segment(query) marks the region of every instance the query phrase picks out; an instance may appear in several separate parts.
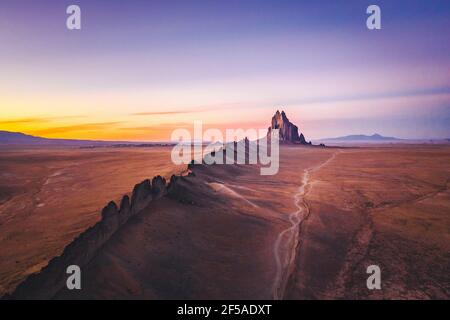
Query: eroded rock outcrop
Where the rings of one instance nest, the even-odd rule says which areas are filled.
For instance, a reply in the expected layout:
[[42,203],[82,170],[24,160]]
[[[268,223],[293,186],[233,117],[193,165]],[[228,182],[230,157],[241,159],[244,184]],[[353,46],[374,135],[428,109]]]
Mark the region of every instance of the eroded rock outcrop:
[[302,133],[299,134],[299,131],[297,126],[290,122],[286,115],[284,111],[280,112],[277,110],[275,114],[272,118],[271,127],[268,128],[268,135],[270,135],[271,131],[275,129],[279,129],[279,136],[280,142],[292,143],[305,144],[309,144]]
[[120,204],[119,215],[119,220],[120,224],[122,224],[126,222],[130,216],[131,214],[131,206],[130,199],[128,195],[124,195],[122,199]]
[[140,183],[135,186],[132,193],[131,202],[131,208],[132,214],[135,214],[147,206],[152,200],[152,190],[151,181],[148,179]]
[[[2,298],[7,299],[50,299],[56,295],[58,291],[65,287],[68,275],[66,273],[67,267],[71,265],[76,265],[81,268],[87,264],[94,256],[97,251],[112,237],[114,233],[132,217],[149,205],[152,200],[157,199],[167,194],[166,180],[160,176],[153,178],[152,182],[148,179],[136,185],[133,190],[131,200],[128,195],[123,196],[119,209],[113,200],[106,205],[101,212],[101,220],[81,234],[68,245],[65,248],[61,256],[53,258],[46,267],[36,274],[30,275],[24,282],[20,284],[12,294]],[[172,184],[175,185],[175,179]]]
[[154,177],[152,181],[152,194],[155,199],[158,198],[159,198],[167,194],[166,180],[162,177],[158,175],[159,176]]

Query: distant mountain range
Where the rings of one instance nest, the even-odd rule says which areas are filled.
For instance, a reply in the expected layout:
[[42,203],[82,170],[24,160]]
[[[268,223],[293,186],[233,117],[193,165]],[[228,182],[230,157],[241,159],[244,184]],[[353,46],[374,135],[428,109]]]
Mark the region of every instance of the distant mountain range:
[[368,135],[364,135],[360,134],[361,135],[349,135],[340,137],[330,138],[320,139],[320,141],[361,141],[374,142],[395,141],[401,141],[405,139],[401,139],[393,137],[386,137],[379,134]]
[[118,146],[130,146],[151,145],[149,144],[144,144],[140,142],[112,141],[90,140],[62,139],[52,139],[34,136],[18,132],[0,131],[0,145],[21,146],[63,146],[86,147]]
[[[18,132],[0,131],[0,146],[16,145],[17,146],[63,146],[86,147],[104,147],[108,146],[123,147],[149,146],[168,145],[172,145],[173,143],[156,142],[148,143],[139,142],[117,141],[88,140],[66,139],[55,139],[39,137]],[[438,142],[446,141],[450,143],[450,139],[435,139],[413,140],[401,139],[393,137],[386,137],[379,134],[368,135],[364,135],[350,135],[339,137],[315,140],[316,143],[323,142],[366,142],[370,143],[383,142],[403,142],[407,143],[428,141],[434,140]]]

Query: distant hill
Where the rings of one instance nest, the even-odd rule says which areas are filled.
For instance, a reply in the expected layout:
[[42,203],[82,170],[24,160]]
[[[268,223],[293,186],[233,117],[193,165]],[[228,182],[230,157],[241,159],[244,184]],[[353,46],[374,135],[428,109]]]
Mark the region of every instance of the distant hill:
[[0,143],[3,144],[12,144],[33,143],[38,143],[44,140],[46,140],[45,139],[17,132],[0,131]]
[[125,144],[138,144],[134,142],[114,141],[83,140],[69,139],[53,139],[45,138],[29,135],[22,133],[18,132],[0,131],[0,145],[31,146],[55,146],[59,145],[64,146],[76,146],[80,147],[97,146],[103,146]]
[[396,141],[400,141],[404,139],[400,139],[393,137],[386,137],[379,134],[368,135],[364,135],[360,134],[362,135],[349,135],[340,137],[332,138],[320,139],[320,141],[347,141],[351,142],[354,141],[375,142]]

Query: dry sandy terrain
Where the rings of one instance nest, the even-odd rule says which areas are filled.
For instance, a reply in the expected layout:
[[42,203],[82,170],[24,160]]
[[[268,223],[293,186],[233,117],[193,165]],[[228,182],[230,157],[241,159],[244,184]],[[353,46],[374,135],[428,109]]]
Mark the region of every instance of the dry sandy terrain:
[[326,160],[333,151],[315,148],[292,147],[288,152],[291,156],[282,159],[279,174],[274,176],[261,176],[257,166],[239,166],[219,165],[194,168],[195,177],[186,179],[185,186],[177,198],[166,198],[153,203],[121,229],[83,270],[85,288],[79,292],[62,291],[56,298],[102,298],[197,299],[272,299],[277,271],[274,252],[274,246],[279,233],[290,226],[289,213],[295,210],[293,195],[297,192],[304,169]]
[[119,200],[123,194],[130,193],[135,183],[158,174],[169,177],[174,173],[178,173],[183,168],[174,166],[169,160],[171,147],[153,147],[151,148],[137,148],[61,149],[57,148],[39,149],[1,148],[0,154],[0,295],[12,289],[29,274],[39,271],[52,258],[60,254],[65,246],[73,240],[76,236],[99,220],[101,209],[111,200]]
[[[281,169],[277,177],[260,177],[256,168],[238,166],[194,167],[196,177],[187,181],[181,199],[165,199],[154,203],[117,233],[84,270],[85,288],[79,292],[60,291],[56,298],[220,299],[227,298],[293,299],[318,298],[449,298],[449,271],[450,202],[447,186],[450,175],[450,148],[438,146],[400,146],[344,149],[326,149],[302,147],[283,147]],[[382,291],[369,291],[366,286],[366,266],[378,264],[382,271]]]
[[[400,146],[343,150],[334,160],[312,175],[312,181],[306,199],[311,214],[304,224],[300,234],[302,241],[286,297],[294,299],[305,298],[398,298],[407,299],[450,298],[450,207],[450,194],[448,188],[450,180],[450,146]],[[369,291],[366,286],[366,268],[370,265],[379,265],[382,275],[382,290]]]
[[[122,226],[82,269],[82,291],[60,290],[53,298],[191,299],[278,299],[391,298],[450,298],[450,282],[448,274],[450,267],[450,197],[448,190],[450,175],[450,147],[434,145],[424,146],[399,145],[364,148],[331,148],[282,146],[280,172],[275,176],[260,176],[258,166],[233,165],[193,166],[193,176],[181,178],[177,191],[153,202]],[[382,290],[369,291],[366,286],[366,266],[379,264],[382,274]],[[111,173],[99,190],[104,191],[112,177]],[[139,179],[134,179],[123,193],[128,192]],[[162,173],[152,166],[153,174]],[[161,158],[163,165],[170,162],[166,159]],[[28,247],[18,251],[28,252]]]

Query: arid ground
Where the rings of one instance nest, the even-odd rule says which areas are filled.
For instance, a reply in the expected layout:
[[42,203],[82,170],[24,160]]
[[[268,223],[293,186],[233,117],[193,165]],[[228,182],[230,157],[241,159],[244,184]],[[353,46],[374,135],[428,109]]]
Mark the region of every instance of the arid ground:
[[[166,196],[152,202],[120,228],[82,269],[82,291],[72,291],[62,288],[51,298],[202,299],[291,299],[450,298],[450,195],[448,189],[450,177],[450,145],[400,145],[342,148],[329,148],[282,145],[279,172],[276,176],[260,176],[258,166],[244,165],[195,165],[190,176],[181,178],[176,188]],[[118,200],[120,195],[129,193],[134,183],[157,174],[167,176],[183,169],[171,165],[169,149],[147,150],[76,150],[31,152],[25,158],[23,152],[2,153],[0,160],[2,171],[2,200],[0,216],[1,251],[0,270],[3,293],[29,274],[37,271],[79,233],[99,219],[99,210],[110,200]],[[381,268],[382,290],[368,290],[366,286],[366,267],[373,264]],[[18,297],[33,297],[34,293],[23,290]]]
[[[450,148],[446,146],[393,146],[387,147],[341,150],[334,160],[313,174],[306,200],[311,214],[301,229],[301,241],[295,265],[285,298],[312,298],[316,299],[333,298],[392,298],[409,299],[450,298],[450,203],[450,193],[448,189],[450,180]],[[368,290],[366,286],[366,268],[370,265],[379,265],[382,276],[381,290]]]
[[122,195],[130,193],[135,183],[158,174],[168,177],[183,170],[170,162],[170,147],[134,148],[102,148],[96,149],[62,148],[39,148],[3,147],[0,152],[0,295],[12,289],[29,274],[37,272],[52,258],[60,254],[64,248],[68,244],[79,234],[100,219],[100,210],[111,200],[120,200]]

